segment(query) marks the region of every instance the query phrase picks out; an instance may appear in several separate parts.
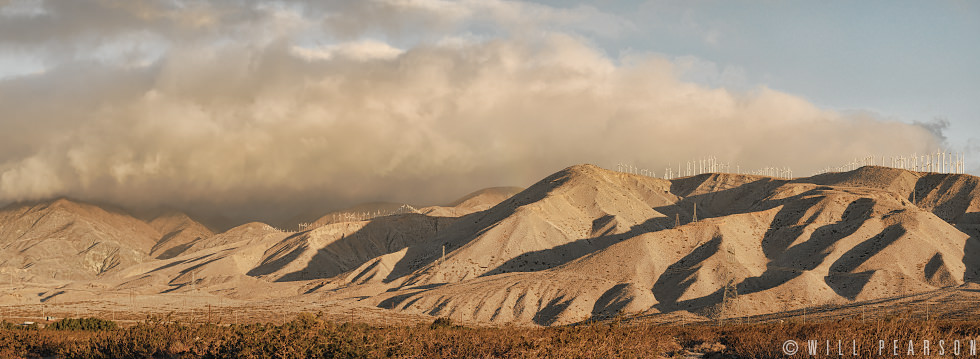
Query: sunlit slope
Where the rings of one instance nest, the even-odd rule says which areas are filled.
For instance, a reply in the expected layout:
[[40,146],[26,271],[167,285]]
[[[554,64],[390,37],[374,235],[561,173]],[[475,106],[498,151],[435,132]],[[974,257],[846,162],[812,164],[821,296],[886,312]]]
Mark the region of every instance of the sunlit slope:
[[[881,168],[869,168],[837,175],[835,185],[804,179],[789,181],[757,176],[710,174],[668,181],[613,172],[590,166],[576,166],[553,175],[490,210],[455,225],[430,246],[420,248],[418,257],[402,259],[407,263],[420,263],[401,286],[405,294],[379,304],[432,315],[453,315],[477,321],[530,321],[540,324],[560,323],[592,315],[607,315],[611,308],[641,312],[692,311],[710,316],[726,310],[731,315],[758,314],[818,304],[838,303],[912,293],[962,283],[977,277],[975,239],[931,211],[944,205],[918,207],[900,193],[905,180],[911,191],[918,174]],[[976,178],[959,174],[958,182],[967,183]],[[615,307],[607,303],[609,296],[618,298]],[[521,305],[513,304],[510,295],[521,299]],[[441,257],[441,244],[447,247],[446,257]],[[695,204],[699,221],[693,222]]]
[[39,282],[92,279],[134,264],[144,261],[160,235],[155,229],[143,222],[119,211],[66,199],[59,199],[40,203],[10,205],[0,211],[0,272],[13,276],[20,281]]

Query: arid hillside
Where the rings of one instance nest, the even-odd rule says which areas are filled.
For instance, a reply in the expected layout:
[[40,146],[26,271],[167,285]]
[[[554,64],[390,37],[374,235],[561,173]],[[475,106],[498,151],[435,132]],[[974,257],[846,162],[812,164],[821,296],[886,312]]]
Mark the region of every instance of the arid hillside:
[[43,300],[98,300],[97,292],[138,294],[147,300],[183,294],[248,302],[340,303],[411,315],[447,316],[464,322],[551,325],[622,315],[668,315],[702,318],[760,315],[819,305],[855,303],[955,287],[980,280],[980,180],[975,176],[927,173],[869,166],[847,172],[792,179],[717,173],[667,180],[606,170],[592,165],[577,165],[558,172],[526,188],[494,188],[478,191],[447,205],[417,209],[406,205],[368,205],[328,214],[293,233],[252,222],[218,234],[178,212],[145,222],[117,211],[66,200],[11,206],[0,212],[0,270],[13,278],[6,284],[26,293],[28,286],[41,291]]
[[161,237],[160,233],[150,225],[117,210],[76,202],[66,199],[59,199],[40,203],[11,205],[0,210],[0,272],[6,273],[20,281],[43,282],[54,282],[92,279],[144,261]]

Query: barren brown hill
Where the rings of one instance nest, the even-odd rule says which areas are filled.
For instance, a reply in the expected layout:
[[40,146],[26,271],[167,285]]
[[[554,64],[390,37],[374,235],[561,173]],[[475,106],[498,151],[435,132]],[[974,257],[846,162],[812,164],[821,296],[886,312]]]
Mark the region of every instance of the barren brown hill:
[[14,204],[0,210],[0,271],[16,276],[20,281],[39,282],[92,279],[105,274],[143,261],[160,235],[156,230],[142,221],[117,211],[66,199],[59,199],[45,202],[28,204]]
[[[757,315],[825,304],[845,304],[924,292],[980,281],[980,193],[977,176],[913,172],[879,167],[793,179],[718,173],[668,180],[610,171],[589,164],[566,168],[507,198],[510,189],[480,190],[454,204],[469,208],[490,207],[470,213],[450,216],[404,213],[379,216],[365,220],[329,215],[308,231],[284,232],[257,222],[212,235],[182,215],[159,218],[148,225],[121,214],[83,206],[67,210],[49,206],[8,208],[0,219],[4,245],[19,243],[9,228],[26,228],[36,219],[42,224],[29,235],[36,242],[64,243],[81,238],[126,238],[143,233],[139,250],[117,254],[114,269],[98,277],[82,277],[54,294],[85,286],[152,295],[186,293],[247,301],[280,298],[282,302],[325,303],[376,307],[405,314],[443,316],[470,322],[552,325],[625,314],[669,315],[693,318]],[[156,259],[140,263],[153,246]],[[362,208],[364,212],[383,213],[383,208]],[[54,230],[70,222],[70,232]],[[84,300],[81,289],[70,299]],[[33,273],[30,266],[18,273]]]
[[[461,220],[431,245],[416,249],[417,255],[401,260],[415,270],[399,285],[400,291],[379,302],[379,306],[433,315],[446,315],[478,321],[506,322],[512,320],[542,324],[564,323],[626,310],[647,313],[684,310],[706,315],[752,315],[821,304],[842,303],[917,292],[955,285],[977,278],[976,240],[930,211],[944,205],[919,208],[894,190],[901,190],[901,180],[918,174],[881,168],[865,168],[851,173],[824,175],[823,180],[835,175],[838,181],[828,185],[731,174],[709,174],[669,181],[613,172],[590,166],[576,166],[557,173],[471,220]],[[973,176],[944,176],[956,185],[924,192],[971,193]],[[442,259],[436,246],[446,245],[449,253]],[[724,302],[726,287],[737,296]],[[701,220],[693,223],[695,203]],[[972,216],[968,208],[958,218]]]
[[897,169],[870,166],[866,166],[850,172],[825,174],[797,180],[804,182],[841,187],[858,187],[882,189],[893,193],[914,203],[919,208],[931,212],[966,233],[974,237],[980,237],[980,178],[970,175],[915,172]]
[[258,299],[282,295],[280,290],[270,290],[269,282],[249,275],[249,271],[261,265],[267,250],[289,237],[292,233],[280,231],[263,223],[247,223],[203,240],[192,243],[183,254],[171,258],[150,261],[129,267],[124,271],[99,281],[99,286],[120,290],[134,290],[144,294],[161,293],[186,293],[194,291],[198,294],[219,292],[224,296],[235,298],[240,297]]
[[441,206],[431,206],[420,209],[421,213],[432,216],[455,217],[461,216],[476,212],[482,211],[490,208],[522,191],[522,187],[490,187],[470,193],[448,204]]
[[150,254],[151,257],[159,259],[167,259],[172,258],[183,253],[195,243],[210,237],[215,234],[205,226],[192,219],[184,213],[176,212],[172,212],[155,218],[148,224],[163,235],[152,248]]
[[510,186],[508,187],[491,187],[472,192],[446,205],[447,207],[474,208],[487,209],[503,201],[524,190],[525,188]]
[[356,221],[328,224],[315,229],[294,234],[265,251],[261,264],[250,270],[248,274],[274,281],[294,281],[330,278],[358,267],[373,258],[396,252],[413,245],[417,245],[437,236],[438,232],[454,221],[450,218],[431,217],[419,214],[401,214],[379,217],[369,221]]

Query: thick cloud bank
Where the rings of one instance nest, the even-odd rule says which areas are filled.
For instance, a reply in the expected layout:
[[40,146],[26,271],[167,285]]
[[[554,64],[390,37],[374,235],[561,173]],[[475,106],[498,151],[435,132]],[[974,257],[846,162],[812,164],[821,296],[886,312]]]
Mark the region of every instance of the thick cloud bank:
[[[579,34],[589,31],[563,30],[566,23],[514,33],[431,35],[402,49],[404,42],[384,41],[385,28],[375,37],[338,16],[335,9],[255,6],[222,11],[213,3],[205,8],[167,8],[155,2],[119,2],[140,8],[112,7],[113,2],[92,2],[76,21],[54,21],[75,16],[53,7],[60,3],[6,2],[0,48],[35,57],[46,65],[44,72],[0,78],[0,202],[40,199],[62,195],[139,207],[166,206],[227,211],[234,215],[271,215],[289,208],[333,207],[371,200],[443,202],[482,186],[527,184],[568,165],[588,162],[615,168],[616,162],[629,162],[662,173],[667,164],[710,154],[745,167],[790,166],[798,176],[856,157],[934,151],[942,139],[934,128],[821,109],[799,97],[762,87],[742,93],[684,82],[678,66],[655,54],[606,55]],[[47,22],[58,23],[62,31],[14,36]],[[433,4],[426,16],[439,16],[442,2],[396,2]],[[594,8],[557,11],[567,17]],[[324,41],[309,41],[311,32],[328,38]],[[415,6],[410,15],[429,9]],[[363,17],[374,13],[355,9]],[[112,21],[97,22],[101,14]]]

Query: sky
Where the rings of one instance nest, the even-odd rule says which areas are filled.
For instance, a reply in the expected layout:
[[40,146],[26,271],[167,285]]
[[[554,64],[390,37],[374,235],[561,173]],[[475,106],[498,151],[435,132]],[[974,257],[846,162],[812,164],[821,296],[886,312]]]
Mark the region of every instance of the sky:
[[980,25],[980,3],[972,1],[596,1],[592,2],[475,0],[261,1],[89,0],[68,1],[0,0],[0,203],[39,200],[63,196],[136,208],[165,207],[219,213],[230,217],[273,220],[371,201],[407,202],[422,205],[445,203],[481,187],[511,185],[526,186],[569,165],[587,162],[614,169],[618,163],[627,163],[663,175],[666,167],[710,155],[744,170],[789,166],[798,177],[862,157],[922,154],[942,148],[967,155],[967,172],[980,175]]

